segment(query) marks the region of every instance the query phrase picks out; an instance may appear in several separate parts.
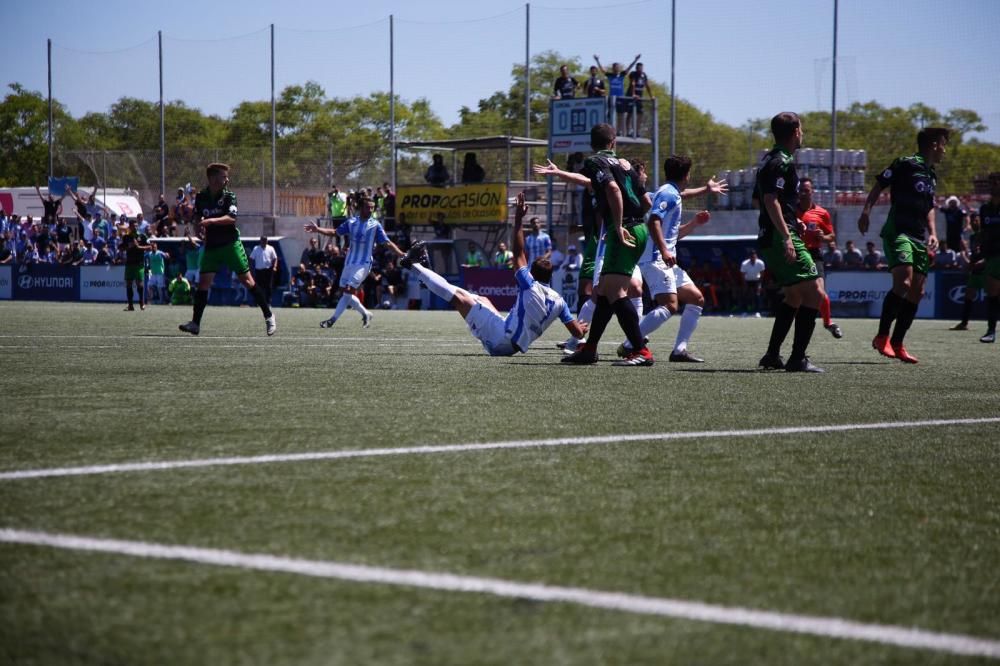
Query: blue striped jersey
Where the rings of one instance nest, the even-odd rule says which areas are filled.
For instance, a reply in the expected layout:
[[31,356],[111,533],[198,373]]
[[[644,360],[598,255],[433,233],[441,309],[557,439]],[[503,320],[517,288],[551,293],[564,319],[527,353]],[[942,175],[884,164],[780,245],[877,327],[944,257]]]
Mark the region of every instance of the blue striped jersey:
[[515,303],[505,320],[505,333],[519,351],[526,352],[529,347],[557,318],[565,324],[573,320],[573,316],[565,302],[559,294],[548,286],[534,279],[526,266],[522,267],[515,272],[518,294]]
[[536,259],[543,256],[552,249],[552,244],[550,236],[543,231],[539,231],[538,235],[530,234],[526,235],[524,240],[527,265],[530,267]]
[[[681,221],[682,206],[680,193],[675,185],[668,182],[657,190],[652,203],[652,207],[649,213],[650,218],[659,218],[667,250],[672,254],[676,254],[676,245],[678,238]],[[661,259],[659,248],[650,233],[644,251],[638,262],[642,266]]]
[[373,217],[363,220],[357,217],[353,217],[346,220],[338,226],[336,230],[338,235],[349,238],[349,250],[344,264],[360,264],[371,263],[375,244],[385,244],[389,239],[380,223]]

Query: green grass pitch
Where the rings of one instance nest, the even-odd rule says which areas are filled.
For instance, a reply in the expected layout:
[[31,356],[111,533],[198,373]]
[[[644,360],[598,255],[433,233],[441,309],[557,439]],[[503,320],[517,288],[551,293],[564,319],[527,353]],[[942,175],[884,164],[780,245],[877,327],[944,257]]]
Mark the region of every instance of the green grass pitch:
[[[269,339],[256,309],[208,308],[199,338],[177,332],[191,310],[161,306],[128,314],[117,304],[0,303],[0,472],[121,463],[605,435],[816,426],[811,432],[384,456],[0,481],[0,528],[177,545],[555,585],[889,625],[1000,640],[1000,423],[825,432],[825,425],[1000,417],[1000,347],[976,342],[983,331],[951,332],[944,321],[917,321],[907,343],[921,364],[911,367],[879,357],[869,346],[875,322],[846,319],[839,342],[818,326],[809,355],[828,372],[818,377],[754,371],[771,329],[769,319],[703,318],[690,349],[709,360],[704,366],[666,363],[678,322],[667,322],[650,345],[659,362],[651,368],[610,367],[620,331],[612,324],[596,367],[565,367],[554,345],[566,332],[556,324],[525,356],[488,358],[454,312],[377,312],[370,330],[350,311],[329,331],[317,325],[329,312],[278,309],[278,334]],[[987,659],[884,644],[497,596],[403,587],[0,542],[0,664],[973,664]]]

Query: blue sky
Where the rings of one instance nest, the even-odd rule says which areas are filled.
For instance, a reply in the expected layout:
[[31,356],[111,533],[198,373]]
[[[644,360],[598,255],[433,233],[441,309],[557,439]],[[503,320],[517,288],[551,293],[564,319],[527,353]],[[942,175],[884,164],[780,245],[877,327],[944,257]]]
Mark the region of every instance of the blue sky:
[[[448,0],[339,2],[304,0],[277,3],[248,0],[238,3],[106,1],[84,9],[77,2],[38,0],[32,3],[19,1],[5,11],[7,39],[0,43],[0,82],[17,82],[44,93],[46,86],[46,38],[53,39],[54,94],[75,115],[106,108],[122,95],[158,100],[156,30],[164,31],[165,97],[224,116],[242,99],[268,99],[270,92],[269,23],[276,24],[277,87],[315,79],[331,95],[345,96],[389,89],[389,14],[395,15],[395,90],[405,101],[425,96],[445,123],[454,123],[463,104],[474,109],[479,99],[509,86],[511,64],[525,60],[525,3],[497,0],[487,3]],[[994,57],[1000,14],[1000,0],[841,0],[837,107],[872,99],[889,106],[922,102],[940,110],[969,108],[979,112],[990,129],[980,137],[1000,144],[1000,67]],[[676,93],[733,126],[783,110],[829,110],[833,0],[677,1]],[[652,79],[670,81],[670,1],[614,2],[548,0],[530,5],[531,53],[552,49],[589,65],[595,52],[606,66],[616,60],[628,63],[639,52]]]

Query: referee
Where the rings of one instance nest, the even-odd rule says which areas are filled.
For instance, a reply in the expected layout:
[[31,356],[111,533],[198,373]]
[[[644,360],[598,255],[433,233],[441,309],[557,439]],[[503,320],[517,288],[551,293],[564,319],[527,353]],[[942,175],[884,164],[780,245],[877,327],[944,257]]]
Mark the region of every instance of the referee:
[[278,257],[273,247],[269,245],[266,235],[262,235],[258,246],[255,247],[251,253],[250,258],[254,271],[254,279],[264,293],[268,304],[271,300],[273,287],[276,279],[278,266]]

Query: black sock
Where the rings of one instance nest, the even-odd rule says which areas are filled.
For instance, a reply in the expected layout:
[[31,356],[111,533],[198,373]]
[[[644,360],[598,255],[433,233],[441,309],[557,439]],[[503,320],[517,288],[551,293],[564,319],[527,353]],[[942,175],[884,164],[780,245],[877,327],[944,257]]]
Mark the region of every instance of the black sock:
[[127,299],[127,303],[129,307],[133,307],[133,292],[132,285],[131,281],[126,281],[126,287],[125,285]]
[[967,298],[963,303],[963,307],[961,323],[963,325],[968,325],[971,315],[974,303],[974,301]]
[[145,305],[145,290],[144,286],[140,281],[136,286],[138,301],[141,308]]
[[646,346],[643,336],[639,327],[639,316],[630,298],[626,297],[617,301],[612,305],[619,323],[624,332],[632,350],[638,351]]
[[987,298],[988,316],[988,333],[995,333],[998,319],[1000,315],[1000,296],[993,296]]
[[881,314],[878,332],[878,336],[882,337],[889,335],[892,323],[896,318],[900,311],[900,306],[905,300],[890,290],[885,297]]
[[194,300],[193,317],[194,323],[200,325],[203,313],[207,305],[209,293],[207,290],[200,290],[200,289],[195,292]]
[[270,318],[272,314],[266,295],[260,285],[255,284],[251,291],[256,303],[262,311],[265,318]]
[[593,314],[587,337],[587,344],[596,351],[596,346],[604,332],[614,313],[613,308],[605,296],[599,296],[596,302],[596,306]]
[[773,356],[779,355],[781,347],[795,319],[797,309],[792,307],[787,303],[782,301],[776,309],[774,322],[768,347],[767,354]]
[[795,329],[793,337],[793,345],[791,355],[788,361],[799,360],[805,357],[807,348],[815,328],[818,311],[817,309],[801,306],[798,310],[795,319]]
[[900,306],[895,326],[890,341],[894,345],[898,345],[902,344],[903,340],[915,317],[919,305],[908,300],[904,300]]

